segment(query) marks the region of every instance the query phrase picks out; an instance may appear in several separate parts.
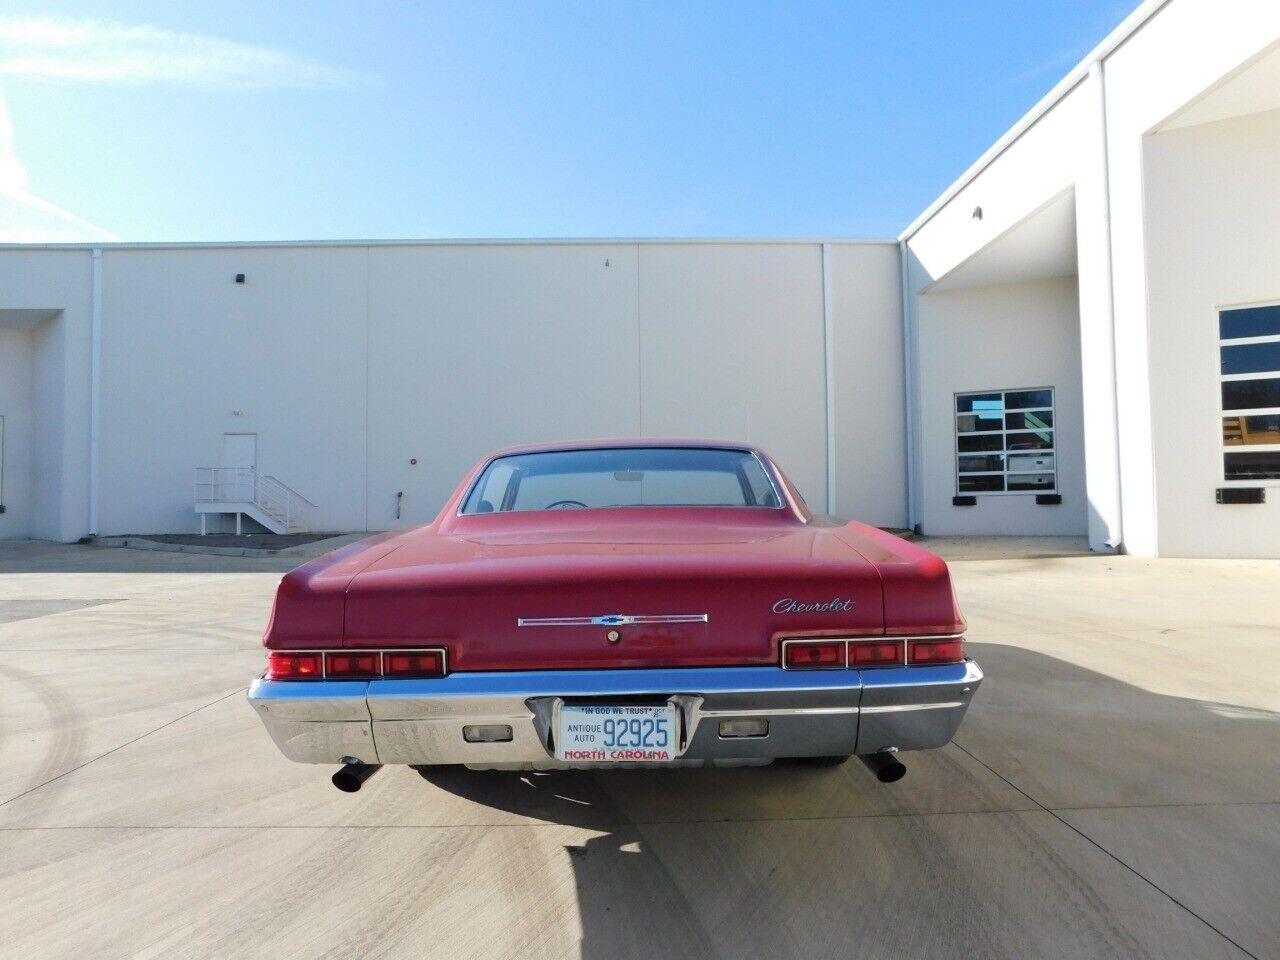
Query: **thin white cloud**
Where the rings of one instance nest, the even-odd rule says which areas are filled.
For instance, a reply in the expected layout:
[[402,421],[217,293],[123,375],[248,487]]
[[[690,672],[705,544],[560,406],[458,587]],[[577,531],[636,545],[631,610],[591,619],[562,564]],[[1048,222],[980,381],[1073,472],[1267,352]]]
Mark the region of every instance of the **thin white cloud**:
[[0,242],[35,243],[52,242],[113,241],[118,237],[35,194],[30,190],[27,171],[17,154],[13,128],[5,100],[0,93]]
[[132,25],[112,21],[41,16],[0,17],[0,77],[124,84],[168,83],[237,88],[339,88],[367,84],[372,78],[366,74],[324,64],[283,48],[254,45],[202,34],[175,31],[150,25]]
[[[273,88],[342,88],[367,84],[374,79],[367,74],[323,64],[287,49],[255,45],[202,34],[176,31],[145,24],[134,25],[110,21],[42,16],[0,16],[0,78],[135,85],[148,84],[179,84],[238,89]],[[0,242],[56,242],[108,241],[120,238],[31,191],[27,169],[19,157],[7,106],[0,92]]]
[[997,89],[1005,89],[1024,85],[1049,75],[1063,74],[1078,63],[1091,49],[1087,46],[1078,46],[1062,50],[1036,64],[997,83]]

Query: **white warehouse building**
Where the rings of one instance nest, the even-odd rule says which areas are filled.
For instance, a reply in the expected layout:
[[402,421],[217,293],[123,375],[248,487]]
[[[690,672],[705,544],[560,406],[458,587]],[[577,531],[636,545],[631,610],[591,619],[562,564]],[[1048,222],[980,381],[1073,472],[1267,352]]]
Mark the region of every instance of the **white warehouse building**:
[[1155,556],[1280,557],[1280,2],[1269,0],[1147,0],[896,239],[6,245],[0,254],[0,538],[54,539],[199,530],[197,470],[224,467],[276,487],[311,530],[370,531],[430,520],[466,469],[491,448],[528,441],[619,436],[702,436],[755,442],[775,455],[815,510],[933,534],[1086,535],[1092,548]]

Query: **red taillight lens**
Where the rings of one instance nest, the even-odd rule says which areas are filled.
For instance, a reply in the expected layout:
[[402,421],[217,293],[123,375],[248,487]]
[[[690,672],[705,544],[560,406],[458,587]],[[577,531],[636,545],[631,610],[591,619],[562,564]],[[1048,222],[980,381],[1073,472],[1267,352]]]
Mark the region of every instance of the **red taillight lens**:
[[383,675],[387,677],[438,677],[444,675],[444,656],[440,651],[417,652],[407,652],[385,651],[383,655]]
[[268,656],[267,669],[265,675],[267,679],[290,680],[322,679],[321,655],[317,653],[291,653],[279,651],[271,651]]
[[850,667],[866,667],[899,665],[903,663],[903,643],[899,641],[877,641],[873,642],[859,642],[850,644]]
[[790,643],[785,647],[784,658],[784,666],[790,669],[841,668],[845,666],[845,645],[843,641],[822,641],[806,643]]
[[964,658],[963,641],[960,637],[934,640],[912,640],[908,642],[908,664],[932,664],[961,662]]
[[325,658],[325,676],[330,679],[341,678],[375,678],[380,676],[380,655],[376,653],[326,653]]

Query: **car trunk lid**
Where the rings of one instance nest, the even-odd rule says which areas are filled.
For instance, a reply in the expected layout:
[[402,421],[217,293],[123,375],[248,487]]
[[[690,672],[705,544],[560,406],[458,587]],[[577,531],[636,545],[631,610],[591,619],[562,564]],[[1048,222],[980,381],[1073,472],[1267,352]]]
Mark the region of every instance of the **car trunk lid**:
[[798,523],[729,521],[716,523],[658,522],[651,515],[645,523],[587,524],[567,517],[554,526],[488,522],[407,543],[355,576],[347,592],[344,645],[359,647],[446,646],[452,671],[777,664],[779,639],[789,635],[881,633],[884,627],[880,578],[876,568],[831,530]]

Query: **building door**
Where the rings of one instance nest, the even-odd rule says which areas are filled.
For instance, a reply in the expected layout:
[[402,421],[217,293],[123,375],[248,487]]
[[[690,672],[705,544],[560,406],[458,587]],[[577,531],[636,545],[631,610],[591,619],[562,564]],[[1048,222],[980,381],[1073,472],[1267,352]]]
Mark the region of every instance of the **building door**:
[[[224,433],[221,468],[217,473],[221,492],[218,498],[233,500],[256,500],[256,449],[257,435],[253,433]],[[239,532],[239,520],[237,516],[237,532]]]
[[228,467],[256,469],[256,453],[257,437],[256,433],[223,433],[223,441],[222,460],[220,466]]

